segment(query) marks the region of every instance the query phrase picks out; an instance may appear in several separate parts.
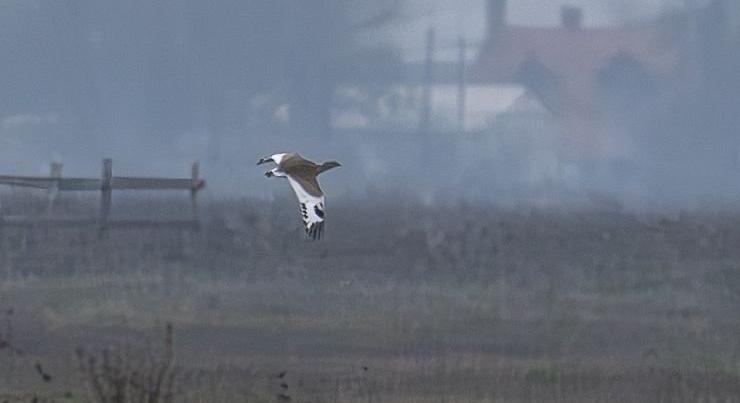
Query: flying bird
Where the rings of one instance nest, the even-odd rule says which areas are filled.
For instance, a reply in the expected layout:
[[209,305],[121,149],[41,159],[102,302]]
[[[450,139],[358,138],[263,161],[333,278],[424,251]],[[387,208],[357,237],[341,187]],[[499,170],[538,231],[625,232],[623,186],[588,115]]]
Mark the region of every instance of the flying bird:
[[323,233],[325,213],[324,206],[325,199],[316,177],[323,172],[342,165],[335,161],[328,161],[321,164],[317,164],[302,157],[297,153],[280,153],[261,158],[256,165],[273,162],[278,166],[266,172],[265,176],[287,178],[300,204],[302,218],[307,236],[312,239],[320,239]]

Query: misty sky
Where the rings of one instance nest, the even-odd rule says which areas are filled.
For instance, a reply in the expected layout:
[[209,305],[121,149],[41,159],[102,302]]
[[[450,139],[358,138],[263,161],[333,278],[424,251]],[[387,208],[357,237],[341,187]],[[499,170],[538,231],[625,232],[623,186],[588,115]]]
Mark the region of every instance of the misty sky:
[[[404,56],[407,60],[417,60],[423,58],[423,43],[425,32],[430,26],[436,26],[440,48],[453,47],[461,34],[471,42],[478,42],[482,39],[485,28],[485,0],[460,0],[453,2],[446,0],[405,0],[403,18],[394,26],[391,41],[403,50]],[[681,7],[691,0],[515,0],[509,0],[509,22],[520,25],[555,25],[559,23],[560,9],[563,5],[576,5],[584,8],[584,23],[589,26],[599,26],[614,25],[625,22],[652,18],[663,11]],[[440,50],[439,55],[441,59],[453,58],[456,52]]]
[[[143,7],[141,2],[75,2],[77,9],[57,0],[2,2],[4,53],[10,55],[0,70],[5,101],[0,109],[1,172],[9,174],[47,174],[49,160],[63,161],[65,176],[95,176],[102,156],[115,159],[115,174],[187,176],[191,160],[200,160],[212,194],[264,191],[263,171],[253,168],[253,160],[270,152],[298,150],[311,159],[338,159],[346,166],[326,180],[345,181],[345,189],[407,185],[419,175],[417,126],[420,112],[414,88],[399,96],[396,85],[401,72],[415,71],[399,63],[399,54],[406,62],[423,60],[425,30],[437,27],[436,61],[455,61],[458,37],[464,36],[469,43],[468,58],[474,60],[486,29],[486,0],[399,0],[302,2],[226,2],[216,5],[193,1],[174,1]],[[613,108],[602,127],[611,140],[604,148],[634,144],[634,151],[595,161],[603,155],[561,158],[555,153],[542,157],[524,140],[510,153],[500,130],[462,138],[444,128],[455,119],[436,116],[432,123],[442,134],[432,153],[458,148],[470,156],[454,166],[437,166],[436,181],[456,191],[482,182],[491,189],[517,185],[475,176],[496,155],[502,155],[499,178],[531,178],[534,171],[586,189],[597,185],[612,192],[634,183],[634,194],[675,176],[675,169],[682,168],[696,185],[695,193],[712,193],[738,169],[740,145],[733,134],[740,125],[737,110],[740,81],[740,59],[726,44],[734,30],[731,18],[703,22],[700,32],[707,51],[697,54],[695,62],[706,63],[708,93],[683,94],[671,78],[654,78],[651,72],[629,63],[612,76],[615,85],[603,88],[604,109]],[[708,0],[509,0],[509,23],[519,25],[558,26],[562,5],[582,6],[586,27],[603,27],[648,20],[691,3],[700,7]],[[344,112],[371,131],[330,130],[331,116],[336,111]],[[548,116],[522,129],[541,136],[561,136],[560,129]],[[356,83],[362,90],[343,98],[334,92],[344,83]],[[699,171],[683,167],[686,158],[705,160],[706,169]],[[683,182],[676,179],[664,195],[675,189],[690,194]],[[626,165],[634,174],[626,179],[615,173]],[[512,133],[519,130],[505,121],[498,128]],[[491,102],[478,99],[476,107],[488,108]]]

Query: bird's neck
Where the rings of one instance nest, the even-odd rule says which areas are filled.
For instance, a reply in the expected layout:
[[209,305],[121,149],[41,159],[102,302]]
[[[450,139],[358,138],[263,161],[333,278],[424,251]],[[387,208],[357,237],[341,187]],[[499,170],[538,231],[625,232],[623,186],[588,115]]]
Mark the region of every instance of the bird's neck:
[[287,153],[279,153],[271,156],[272,160],[277,164],[280,165],[281,162],[286,154]]

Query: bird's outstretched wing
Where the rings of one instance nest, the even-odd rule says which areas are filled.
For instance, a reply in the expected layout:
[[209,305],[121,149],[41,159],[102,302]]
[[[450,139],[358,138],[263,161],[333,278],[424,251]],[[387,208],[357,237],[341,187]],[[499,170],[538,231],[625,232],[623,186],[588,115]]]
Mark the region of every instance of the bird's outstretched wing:
[[324,196],[315,196],[308,193],[302,184],[302,181],[288,175],[287,177],[292,188],[298,199],[301,211],[301,214],[307,236],[312,239],[320,239],[323,233],[324,223]]

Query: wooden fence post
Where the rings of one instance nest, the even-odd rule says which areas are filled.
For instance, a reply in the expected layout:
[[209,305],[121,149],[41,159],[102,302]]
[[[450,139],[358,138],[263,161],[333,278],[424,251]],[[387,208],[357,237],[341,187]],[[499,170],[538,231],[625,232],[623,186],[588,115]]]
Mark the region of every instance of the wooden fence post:
[[50,178],[55,179],[51,184],[48,190],[48,194],[47,217],[51,218],[53,210],[53,207],[57,198],[59,189],[59,179],[61,179],[62,175],[63,164],[59,162],[52,162],[50,165]]
[[191,170],[191,208],[193,219],[197,223],[199,215],[198,212],[197,197],[197,193],[200,189],[202,185],[200,178],[200,167],[198,161],[192,163]]
[[107,228],[107,224],[110,213],[112,197],[112,159],[104,159],[103,162],[102,172],[101,193],[99,217],[99,228],[102,232]]
[[5,221],[4,216],[0,207],[0,252],[2,255],[2,260],[0,260],[5,267],[5,280],[8,281],[12,278],[13,274],[12,260],[10,255],[13,249],[8,244],[9,242],[7,237]]

